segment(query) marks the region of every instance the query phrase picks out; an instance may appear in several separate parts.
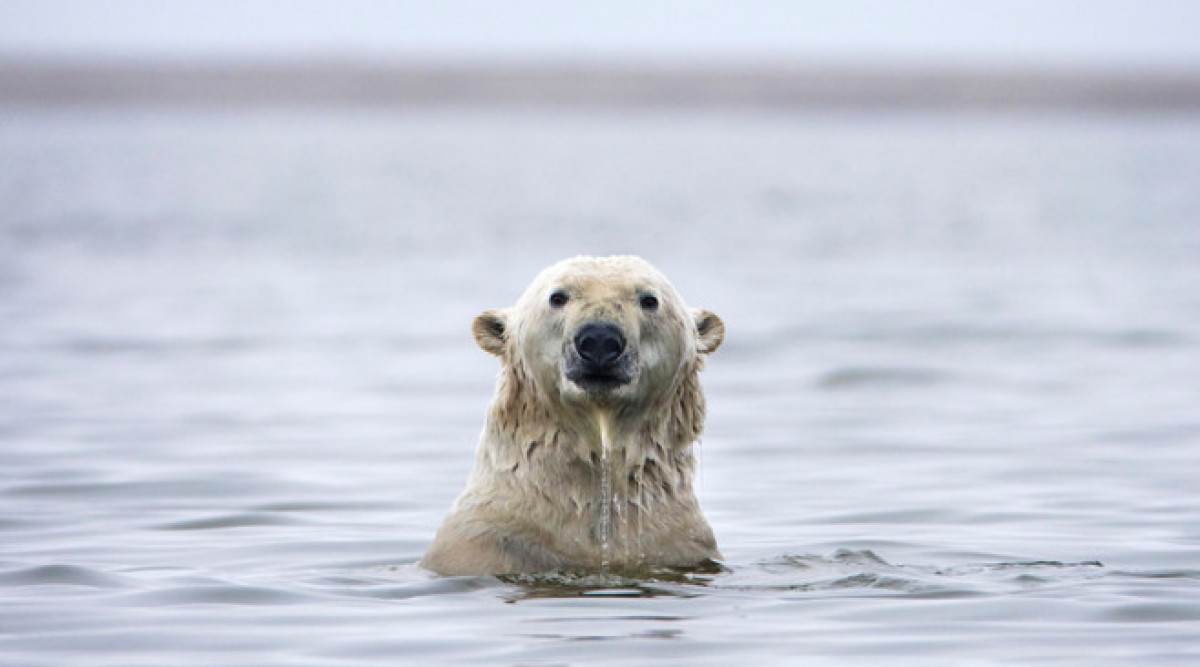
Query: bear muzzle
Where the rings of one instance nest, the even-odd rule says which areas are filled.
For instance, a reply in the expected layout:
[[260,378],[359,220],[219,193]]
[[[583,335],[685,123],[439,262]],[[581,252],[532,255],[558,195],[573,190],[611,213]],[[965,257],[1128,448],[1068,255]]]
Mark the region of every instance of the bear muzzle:
[[590,391],[612,389],[629,383],[633,380],[632,364],[627,352],[627,340],[620,328],[610,323],[589,323],[580,327],[573,337],[567,361],[566,377],[580,388]]

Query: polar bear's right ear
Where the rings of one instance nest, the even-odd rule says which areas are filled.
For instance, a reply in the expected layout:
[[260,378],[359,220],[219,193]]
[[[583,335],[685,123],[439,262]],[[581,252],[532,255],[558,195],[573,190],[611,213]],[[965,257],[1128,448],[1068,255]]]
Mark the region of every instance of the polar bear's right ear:
[[507,328],[508,310],[496,309],[487,311],[475,318],[472,328],[473,334],[477,343],[484,351],[497,356],[501,356],[504,350],[508,332]]

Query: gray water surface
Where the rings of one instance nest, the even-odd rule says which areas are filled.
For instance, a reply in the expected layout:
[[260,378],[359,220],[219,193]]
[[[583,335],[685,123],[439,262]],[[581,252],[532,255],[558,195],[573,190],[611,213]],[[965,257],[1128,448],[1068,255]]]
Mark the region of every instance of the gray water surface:
[[[18,111],[0,110],[0,663],[13,665],[716,664],[1196,664],[1200,659],[1200,152],[1200,118],[919,114],[803,115],[668,113]],[[414,565],[465,479],[497,367],[468,335],[474,314],[512,303],[539,268],[566,255],[638,252],[666,271],[689,302],[721,313],[729,333],[704,374],[710,406],[697,489],[725,555],[725,571],[621,577],[436,578]]]

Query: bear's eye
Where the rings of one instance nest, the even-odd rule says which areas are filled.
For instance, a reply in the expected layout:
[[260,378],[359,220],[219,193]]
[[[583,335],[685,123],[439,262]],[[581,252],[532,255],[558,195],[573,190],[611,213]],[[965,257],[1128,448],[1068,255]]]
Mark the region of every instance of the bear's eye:
[[640,299],[640,305],[643,310],[649,311],[653,311],[657,309],[659,305],[659,299],[653,295],[643,295]]
[[556,290],[549,296],[549,305],[553,308],[561,308],[568,302],[569,298],[568,294],[561,290]]

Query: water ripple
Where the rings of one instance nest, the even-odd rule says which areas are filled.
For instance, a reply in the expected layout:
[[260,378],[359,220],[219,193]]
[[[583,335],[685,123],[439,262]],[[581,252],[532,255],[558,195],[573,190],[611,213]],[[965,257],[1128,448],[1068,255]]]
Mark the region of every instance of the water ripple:
[[1103,619],[1110,622],[1161,623],[1191,622],[1200,621],[1200,604],[1192,602],[1154,602],[1150,603],[1136,603],[1124,604],[1108,610],[1103,615]]
[[121,588],[129,585],[127,580],[87,567],[65,564],[53,564],[36,566],[0,572],[0,586],[22,586],[59,585],[101,588]]
[[931,385],[948,381],[948,375],[933,369],[917,367],[845,367],[828,372],[819,378],[818,385],[822,388],[829,390],[857,389],[862,387],[897,388]]
[[[1017,591],[1078,578],[1091,578],[1104,574],[1103,564],[1093,561],[1067,563],[1052,561],[1020,561],[948,566],[892,564],[870,549],[840,549],[827,556],[787,554],[735,570],[730,577],[720,579],[712,585],[719,588],[733,588],[746,591],[769,590],[811,593],[862,593],[883,592],[922,597],[967,597]],[[1053,576],[1040,576],[1044,571],[1054,571]]]
[[299,604],[316,600],[314,596],[291,590],[272,587],[230,584],[211,584],[207,585],[193,585],[163,588],[129,595],[123,599],[130,604],[151,606],[164,605],[218,604],[269,606]]
[[248,513],[232,514],[213,517],[172,522],[154,526],[159,530],[175,530],[179,531],[202,530],[208,530],[243,527],[296,525],[304,522],[291,517],[276,514],[257,512]]

